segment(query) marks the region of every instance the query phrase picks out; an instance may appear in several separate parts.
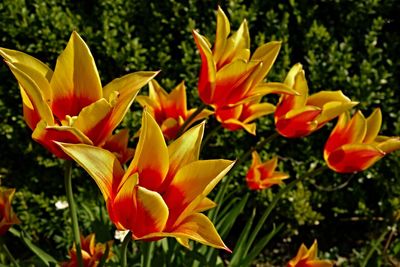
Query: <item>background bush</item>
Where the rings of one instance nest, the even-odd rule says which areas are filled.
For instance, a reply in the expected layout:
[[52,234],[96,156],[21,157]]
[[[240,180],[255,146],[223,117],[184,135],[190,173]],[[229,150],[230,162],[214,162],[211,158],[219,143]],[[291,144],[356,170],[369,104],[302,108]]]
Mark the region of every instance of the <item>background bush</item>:
[[[192,108],[199,103],[196,87],[200,61],[191,33],[192,29],[197,29],[213,41],[215,33],[216,11],[218,3],[225,10],[235,31],[245,17],[249,22],[252,50],[269,40],[283,40],[283,47],[268,79],[272,81],[282,81],[290,67],[297,62],[303,63],[311,92],[340,89],[352,99],[360,102],[357,108],[368,114],[378,105],[383,111],[383,125],[381,133],[387,135],[400,135],[399,87],[400,59],[399,55],[400,33],[399,4],[394,0],[374,0],[352,1],[339,0],[237,1],[134,1],[112,0],[99,1],[33,0],[3,0],[0,4],[0,46],[23,51],[40,59],[54,68],[57,56],[64,48],[72,31],[76,29],[88,44],[94,56],[103,84],[132,71],[145,70],[162,70],[157,79],[168,91],[184,79],[189,96],[188,103]],[[257,260],[280,266],[295,253],[302,241],[309,246],[314,238],[318,238],[321,250],[330,258],[340,260],[344,266],[357,266],[372,252],[371,266],[378,266],[400,258],[400,240],[396,239],[400,204],[400,161],[398,151],[380,161],[370,170],[353,175],[338,175],[328,171],[310,181],[301,184],[281,201],[270,220],[285,223],[285,229]],[[28,232],[36,242],[60,259],[66,258],[71,239],[65,210],[55,210],[54,202],[64,198],[62,167],[59,161],[30,139],[30,131],[23,121],[20,95],[14,78],[5,64],[0,69],[0,180],[2,185],[18,188],[14,206],[22,222],[21,228]],[[323,145],[333,124],[306,138],[290,140],[279,138],[263,149],[262,156],[278,154],[282,161],[281,166],[294,177],[303,174],[312,163],[321,162]],[[113,231],[105,213],[102,199],[92,180],[78,169],[75,172],[75,190],[78,194],[79,218],[86,231],[96,231],[100,242],[112,238]],[[258,121],[257,138],[242,132],[220,131],[217,137],[211,139],[208,149],[201,154],[205,158],[235,158],[256,143],[258,137],[269,135],[274,129],[270,115]],[[243,220],[249,215],[253,207],[264,210],[277,188],[262,192],[252,192]],[[140,125],[140,108],[136,103],[123,123],[133,135]],[[245,168],[234,171],[236,182],[233,189],[242,194],[247,190],[244,182]],[[25,257],[30,257],[19,242],[7,236],[14,245],[11,250]],[[207,130],[218,124],[214,120],[209,119]],[[230,245],[235,243],[235,234],[227,238]],[[391,231],[395,238],[389,238]]]

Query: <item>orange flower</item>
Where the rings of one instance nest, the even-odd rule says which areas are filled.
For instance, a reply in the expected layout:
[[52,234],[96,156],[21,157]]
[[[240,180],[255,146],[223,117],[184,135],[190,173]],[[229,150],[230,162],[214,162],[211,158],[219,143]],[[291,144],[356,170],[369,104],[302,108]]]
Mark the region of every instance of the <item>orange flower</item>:
[[246,180],[249,188],[253,190],[259,190],[268,188],[276,184],[280,184],[284,182],[282,180],[286,179],[290,176],[285,173],[275,171],[277,164],[277,157],[273,157],[273,158],[265,162],[261,162],[259,155],[255,150],[252,154],[252,164],[249,169],[246,176]]
[[[137,100],[142,107],[147,107],[148,112],[152,115],[160,126],[164,135],[167,140],[175,139],[177,134],[187,118],[196,110],[194,109],[187,110],[186,89],[183,81],[168,94],[154,79],[149,84],[149,96],[138,96]],[[208,110],[204,110],[199,114],[186,126],[188,127],[196,121],[203,119],[213,113]]]
[[[81,238],[81,248],[83,260],[83,267],[97,267],[106,250],[106,246],[109,246],[111,250],[112,241],[107,242],[107,244],[95,243],[95,234],[93,233],[85,237],[81,235],[80,240]],[[61,267],[75,267],[79,266],[77,261],[76,250],[75,245],[69,252],[70,261],[61,263]],[[107,260],[111,258],[112,254],[110,251],[107,256]]]
[[13,212],[11,204],[15,191],[15,189],[7,189],[0,187],[0,236],[5,234],[11,226],[15,224],[19,224],[20,222],[15,213]]
[[317,255],[318,247],[316,239],[313,244],[309,250],[303,243],[297,253],[296,257],[289,261],[287,267],[332,267],[333,265],[332,261],[326,260],[318,260]]
[[[250,58],[250,41],[249,32],[246,21],[243,22],[238,30],[228,38],[230,31],[230,24],[226,16],[219,6],[217,17],[217,26],[215,42],[212,51],[210,43],[206,38],[195,31],[192,32],[197,46],[199,50],[202,62],[199,78],[198,90],[200,97],[204,103],[210,105],[217,110],[233,108],[232,116],[228,117],[228,113],[218,117],[225,127],[230,129],[233,121],[235,125],[233,128],[242,127],[247,130],[243,125],[247,125],[248,121],[244,122],[241,118],[237,116],[238,110],[244,108],[235,106],[246,104],[248,106],[255,103],[250,103],[254,98],[261,99],[262,96],[269,93],[276,93],[295,94],[297,93],[283,83],[267,83],[262,81],[270,70],[277,57],[281,46],[281,42],[274,41],[263,45],[256,50]],[[270,105],[261,113],[264,115],[273,112]],[[260,116],[260,112],[254,119]]]
[[321,91],[308,97],[308,87],[304,71],[301,64],[296,64],[290,70],[284,82],[288,86],[298,92],[301,95],[282,95],[276,108],[274,116],[277,131],[283,136],[290,138],[301,137],[306,136],[319,129],[328,122],[342,113],[358,104],[357,102],[353,102],[340,91]]
[[47,148],[59,158],[69,158],[53,141],[58,141],[72,143],[83,143],[98,146],[102,146],[122,120],[129,108],[140,88],[155,76],[158,72],[138,72],[129,74],[114,80],[102,88],[100,80],[94,60],[88,47],[77,33],[73,32],[67,46],[58,58],[54,72],[45,64],[37,59],[19,51],[0,48],[0,53],[18,81],[22,97],[25,121],[33,131],[32,138]]
[[206,216],[199,212],[215,207],[215,203],[206,197],[233,165],[233,161],[223,160],[198,160],[199,152],[204,129],[204,122],[191,128],[168,146],[157,123],[145,109],[143,116],[142,127],[135,155],[128,169],[124,170],[115,155],[106,150],[96,147],[83,144],[59,144],[62,149],[82,166],[94,179],[102,192],[105,199],[110,217],[119,230],[131,230],[133,239],[142,239],[153,240],[165,237],[174,237],[183,245],[189,247],[189,239],[218,248],[229,250],[222,241],[212,223]]
[[359,110],[351,119],[347,112],[340,116],[337,123],[325,145],[324,152],[324,158],[330,168],[335,171],[341,173],[349,173],[362,171],[368,168],[388,153],[400,149],[400,138],[396,137],[378,136],[382,121],[382,115],[379,107],[366,119]]
[[261,97],[250,100],[242,104],[237,105],[233,107],[228,107],[216,108],[215,113],[216,118],[221,124],[225,128],[231,131],[239,130],[240,129],[244,129],[248,132],[254,135],[256,134],[256,125],[253,121],[265,115],[272,114],[275,110],[275,106],[269,103],[260,103]]
[[133,157],[134,153],[134,149],[130,148],[128,148],[129,134],[129,130],[127,129],[123,129],[108,138],[105,143],[102,147],[107,150],[114,153],[117,157],[121,164],[123,164],[130,160]]

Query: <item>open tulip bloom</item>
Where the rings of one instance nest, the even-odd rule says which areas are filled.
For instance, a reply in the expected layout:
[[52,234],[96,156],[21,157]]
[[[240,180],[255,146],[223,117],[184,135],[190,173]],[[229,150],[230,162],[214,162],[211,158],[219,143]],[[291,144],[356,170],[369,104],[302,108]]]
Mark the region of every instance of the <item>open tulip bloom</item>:
[[317,241],[315,240],[312,246],[308,249],[307,248],[304,244],[302,244],[297,253],[296,257],[289,261],[287,265],[287,267],[332,267],[333,265],[332,261],[326,260],[321,260],[317,258],[318,246]]
[[283,172],[275,171],[278,161],[277,157],[273,157],[272,159],[262,162],[258,153],[255,150],[252,154],[252,164],[249,169],[246,176],[246,180],[249,188],[253,190],[258,190],[265,189],[277,184],[282,184],[284,179],[288,179],[289,175]]
[[[204,36],[200,35],[197,31],[193,31],[193,35],[201,57],[202,63],[199,78],[198,89],[200,97],[205,104],[210,105],[216,110],[216,118],[221,122],[223,126],[229,129],[234,129],[243,128],[249,132],[254,134],[255,124],[248,126],[250,116],[253,120],[263,115],[269,114],[274,111],[273,105],[257,105],[257,107],[249,110],[252,114],[246,115],[244,119],[238,115],[238,110],[237,106],[253,100],[254,98],[259,99],[263,96],[270,93],[285,94],[297,94],[294,90],[282,83],[268,82],[263,82],[263,80],[270,70],[277,57],[281,46],[281,42],[273,41],[263,45],[256,50],[250,58],[250,41],[249,32],[246,21],[243,22],[238,30],[228,38],[230,31],[230,24],[228,19],[220,7],[218,8],[216,37],[212,51],[210,43]],[[228,109],[233,108],[236,110],[225,111],[220,109]]]
[[[83,267],[96,267],[99,263],[105,253],[107,244],[110,248],[113,241],[106,242],[109,244],[96,243],[95,236],[94,232],[85,237],[81,236],[80,238],[81,242],[81,248],[83,260]],[[70,260],[67,262],[62,262],[60,267],[74,267],[79,266],[77,261],[76,250],[75,246],[69,250],[69,254]],[[109,259],[113,254],[109,252],[106,259]]]
[[378,134],[381,127],[382,119],[382,115],[380,109],[375,109],[373,113],[366,119],[359,110],[350,120],[348,112],[341,115],[338,120],[337,124],[333,130],[325,145],[324,152],[324,158],[330,168],[335,171],[341,173],[351,173],[365,170],[371,166],[385,155],[393,151],[400,149],[400,137],[395,137],[379,136]]
[[199,124],[186,132],[167,147],[162,132],[157,123],[148,112],[144,111],[139,139],[134,158],[125,172],[115,155],[104,149],[84,144],[59,144],[62,149],[91,175],[99,187],[105,199],[111,220],[119,230],[130,230],[134,239],[142,239],[153,240],[165,237],[175,237],[182,245],[189,247],[189,239],[218,248],[229,250],[224,244],[210,220],[200,212],[207,210],[215,206],[215,203],[206,197],[215,186],[231,168],[235,162],[224,160],[198,160],[200,147],[204,129],[204,123]]
[[102,88],[98,72],[93,58],[88,47],[77,33],[73,32],[67,46],[58,58],[54,72],[44,63],[33,57],[18,51],[0,48],[0,53],[18,81],[22,97],[24,117],[27,124],[33,130],[32,138],[48,149],[59,158],[69,158],[53,141],[88,144],[102,147],[123,118],[141,87],[142,87],[158,73],[156,72],[139,72],[128,74],[111,82]]
[[[186,89],[183,81],[168,94],[155,80],[151,80],[149,84],[149,96],[138,96],[137,100],[141,106],[146,107],[148,112],[151,113],[161,128],[163,133],[167,140],[175,139],[180,129],[184,123],[195,111],[195,109],[187,110]],[[205,118],[213,113],[208,110],[203,110],[190,121],[186,127],[187,128],[195,122]]]
[[0,191],[0,236],[5,234],[13,224],[19,224],[20,222],[15,213],[13,212],[11,204],[14,196],[15,190],[14,188],[2,188],[1,186]]
[[282,136],[290,138],[303,137],[308,135],[319,129],[331,120],[358,104],[357,102],[353,102],[340,91],[322,91],[309,96],[307,83],[302,65],[298,63],[293,66],[289,72],[284,82],[288,86],[299,93],[299,95],[282,95],[277,106],[274,114],[276,129]]

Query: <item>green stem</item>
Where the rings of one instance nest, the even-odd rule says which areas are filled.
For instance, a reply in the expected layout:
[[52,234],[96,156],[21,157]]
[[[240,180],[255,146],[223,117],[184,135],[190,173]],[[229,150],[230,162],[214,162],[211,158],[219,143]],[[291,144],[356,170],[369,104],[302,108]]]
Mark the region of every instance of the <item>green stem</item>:
[[327,168],[326,164],[317,169],[312,170],[308,172],[302,176],[297,179],[293,180],[277,193],[268,207],[265,211],[263,215],[260,219],[247,242],[246,241],[247,244],[246,249],[243,255],[246,255],[249,250],[251,247],[258,233],[272,211],[281,198],[288,192],[292,189],[301,181],[308,177],[310,178],[315,176],[327,169]]
[[79,267],[83,267],[82,253],[81,249],[80,234],[78,221],[76,209],[74,200],[73,196],[72,185],[72,161],[65,161],[64,170],[64,179],[65,183],[66,195],[69,206],[70,213],[72,224],[73,236],[76,249],[76,252],[78,264]]
[[142,267],[151,267],[152,254],[154,249],[154,242],[149,242],[143,241],[141,245],[142,251]]
[[208,106],[204,103],[196,109],[194,113],[193,113],[185,120],[183,124],[180,128],[177,134],[176,139],[181,136],[184,132],[186,128],[195,118],[198,115]]
[[366,256],[364,260],[361,265],[361,267],[365,267],[367,266],[370,259],[373,255],[375,251],[379,251],[379,249],[378,247],[383,241],[388,232],[388,230],[385,230],[377,240],[372,240],[371,243],[371,247]]
[[121,246],[121,267],[126,267],[127,265],[127,249],[128,245],[131,240],[131,233],[129,232],[125,237]]
[[3,242],[2,244],[2,248],[5,252],[8,257],[15,267],[19,267],[19,265],[9,250],[6,244]]
[[201,146],[200,150],[201,152],[207,143],[208,143],[212,136],[214,136],[219,130],[220,129],[222,128],[221,124],[219,124],[216,126],[208,133],[207,134],[203,140]]

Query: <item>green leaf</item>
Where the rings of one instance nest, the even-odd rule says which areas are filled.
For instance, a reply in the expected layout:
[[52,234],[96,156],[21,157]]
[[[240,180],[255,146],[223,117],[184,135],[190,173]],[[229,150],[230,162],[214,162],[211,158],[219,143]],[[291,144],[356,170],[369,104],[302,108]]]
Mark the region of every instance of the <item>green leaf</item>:
[[21,239],[26,246],[35,254],[39,257],[44,264],[49,267],[57,265],[57,261],[50,255],[37,246],[33,244],[30,237],[22,231],[20,232],[14,228],[11,228],[9,231],[15,236]]

